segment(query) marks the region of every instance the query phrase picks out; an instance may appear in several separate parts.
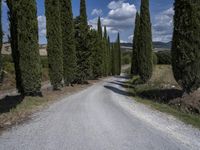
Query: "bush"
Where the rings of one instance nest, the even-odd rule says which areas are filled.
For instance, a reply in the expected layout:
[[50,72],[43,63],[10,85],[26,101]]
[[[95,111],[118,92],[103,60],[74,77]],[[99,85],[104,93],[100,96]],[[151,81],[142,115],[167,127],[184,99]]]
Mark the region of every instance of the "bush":
[[122,65],[126,65],[131,63],[131,52],[123,52],[122,55]]
[[122,58],[122,65],[126,65],[131,63],[131,60],[129,56],[126,56]]
[[15,74],[14,64],[10,62],[6,62],[4,63],[4,67],[3,67],[5,72],[11,74],[15,75],[13,74]]
[[154,52],[153,55],[153,64],[156,65],[158,64],[158,59],[156,54]]
[[41,63],[43,68],[48,68],[48,58],[45,56],[41,56]]
[[12,57],[11,55],[2,55],[2,57],[3,63],[8,62],[12,63],[13,62]]
[[156,53],[158,60],[158,64],[171,64],[171,58],[172,60],[171,56],[171,52],[169,51],[161,51]]

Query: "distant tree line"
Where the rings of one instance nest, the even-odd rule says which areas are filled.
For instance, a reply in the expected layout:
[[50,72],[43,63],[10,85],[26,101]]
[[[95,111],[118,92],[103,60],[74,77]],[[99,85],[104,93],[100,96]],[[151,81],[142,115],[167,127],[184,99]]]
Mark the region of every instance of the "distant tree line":
[[157,59],[158,63],[165,63],[172,64],[174,76],[176,80],[183,89],[184,92],[188,94],[193,92],[197,90],[200,86],[200,1],[194,0],[175,0],[174,7],[175,12],[174,19],[174,31],[173,36],[172,49],[171,53],[161,52],[163,53],[157,53],[157,58],[152,52],[152,37],[150,16],[149,9],[149,0],[141,0],[141,4],[140,15],[137,11],[135,23],[135,28],[133,42],[132,64],[131,71],[131,75],[139,75],[141,79],[144,83],[148,82],[152,75],[153,67],[153,61],[155,65]]
[[[71,0],[45,0],[46,30],[47,28],[47,45],[48,59],[49,77],[54,90],[59,90],[64,86],[68,86],[77,83],[83,84],[90,79],[96,79],[105,76],[116,75],[120,75],[121,71],[121,60],[120,39],[120,35],[118,34],[117,39],[115,43],[111,43],[105,25],[103,33],[102,28],[100,16],[97,23],[98,27],[98,30],[91,29],[87,22],[86,4],[86,0],[80,0],[80,15],[74,19],[73,17]],[[9,9],[8,13],[10,25],[10,40],[12,51],[12,56],[15,68],[16,82],[16,87],[21,94],[25,96],[42,96],[41,89],[41,85],[42,67],[39,53],[38,30],[37,11],[36,0],[5,0]],[[0,47],[2,47],[2,30],[0,27]],[[0,57],[0,75],[2,71],[2,65],[1,54]]]

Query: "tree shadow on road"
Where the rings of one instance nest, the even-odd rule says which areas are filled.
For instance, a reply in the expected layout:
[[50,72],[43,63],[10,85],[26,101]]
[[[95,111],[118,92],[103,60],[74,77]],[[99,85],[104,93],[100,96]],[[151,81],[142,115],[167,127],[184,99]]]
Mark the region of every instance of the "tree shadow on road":
[[131,84],[126,82],[127,81],[117,81],[117,80],[114,82],[107,82],[113,84],[118,85],[126,89],[129,89],[128,92],[123,93],[124,91],[122,92],[115,89],[113,90],[119,93],[121,92],[122,95],[131,96],[136,96],[153,101],[160,103],[169,103],[170,101],[180,97],[183,95],[183,91],[179,89],[160,89],[153,87],[148,86],[146,87],[134,85]]
[[3,113],[9,112],[11,109],[16,108],[16,106],[22,102],[24,97],[20,95],[15,95],[17,96],[6,96],[5,98],[1,99],[0,100],[0,114]]
[[126,96],[133,96],[133,93],[122,90],[112,86],[104,86],[105,88],[110,90],[114,92],[115,93]]
[[120,79],[130,79],[130,77],[128,76],[115,76],[115,78]]
[[124,88],[130,88],[134,89],[135,87],[134,86],[129,84],[125,84],[125,82],[120,82],[117,81],[113,82],[107,82],[113,84],[118,85]]

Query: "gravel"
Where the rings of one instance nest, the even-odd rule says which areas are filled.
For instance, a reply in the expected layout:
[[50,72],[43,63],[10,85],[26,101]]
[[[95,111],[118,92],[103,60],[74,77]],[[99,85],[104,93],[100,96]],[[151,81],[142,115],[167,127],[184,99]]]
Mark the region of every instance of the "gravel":
[[71,96],[67,97],[52,105],[47,109],[34,115],[31,121],[15,127],[3,133],[0,137],[0,149],[3,150],[152,150],[200,150],[200,131],[179,121],[172,116],[153,110],[147,106],[136,102],[132,99],[126,96],[126,93],[123,88],[116,84],[109,82],[116,82],[114,83],[125,80],[121,78],[109,78],[99,83]]

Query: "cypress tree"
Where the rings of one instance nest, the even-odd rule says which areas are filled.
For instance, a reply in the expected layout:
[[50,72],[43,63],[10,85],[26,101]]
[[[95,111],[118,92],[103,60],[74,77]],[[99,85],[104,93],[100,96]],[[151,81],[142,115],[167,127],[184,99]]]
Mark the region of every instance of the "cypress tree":
[[109,75],[112,75],[112,54],[111,47],[110,38],[108,35],[108,62],[109,68],[108,66]]
[[98,17],[98,24],[97,22],[98,30],[97,28],[99,37],[101,52],[99,54],[101,58],[101,75],[103,76],[105,74],[104,65],[104,46],[103,37],[102,26],[100,17]]
[[45,0],[46,20],[47,38],[48,43],[47,46],[48,55],[49,71],[50,80],[54,90],[59,90],[62,86],[63,68],[63,62],[62,43],[62,34],[61,30],[60,13],[60,5],[58,0]]
[[149,8],[149,0],[142,0],[141,2],[141,6],[140,23],[140,39],[138,61],[139,70],[139,74],[143,82],[146,82],[151,78],[153,70],[152,51],[152,39],[151,24]]
[[76,33],[77,37],[76,35],[77,53],[77,80],[80,84],[81,83],[86,80],[91,76],[92,72],[91,67],[92,69],[91,60],[91,52],[89,48],[88,32],[89,28],[87,22],[86,5],[85,0],[81,0],[80,3],[80,16],[77,21],[78,21],[78,34]]
[[38,36],[38,30],[37,13],[36,4],[35,0],[19,0],[14,2],[18,3],[17,4],[17,18],[18,44],[18,48],[20,51],[20,66],[21,70],[22,82],[23,87],[25,96],[36,96],[41,95],[41,90],[40,92],[41,86],[41,67],[39,51]]
[[102,65],[101,61],[102,61],[101,57],[100,53],[101,55],[101,41],[99,39],[98,32],[94,30],[92,30],[88,33],[90,33],[89,36],[90,34],[89,38],[90,36],[89,40],[90,38],[90,49],[92,52],[92,66],[93,74],[93,78],[96,79],[99,77],[101,77],[101,66],[102,68],[101,64]]
[[61,19],[62,37],[63,54],[63,58],[64,66],[63,64],[64,72],[64,80],[66,85],[68,85],[73,82],[74,82],[75,78],[77,65],[76,62],[76,54],[75,39],[75,35],[73,19],[72,7],[71,0],[60,0],[61,10]]
[[80,26],[84,28],[82,29],[88,30],[87,14],[86,9],[86,0],[80,0],[80,22],[82,26]]
[[200,1],[194,0],[176,0],[175,2],[174,31],[173,35],[172,54],[172,62],[173,70],[175,78],[180,85],[186,93],[190,93],[194,91],[200,87]]
[[101,20],[99,16],[98,18],[98,24],[97,22],[98,26],[97,24],[98,28],[98,33],[101,39],[102,39],[102,29]]
[[135,28],[133,42],[133,48],[132,57],[131,72],[132,75],[137,75],[138,73],[138,57],[137,59],[138,55],[139,41],[140,32],[139,34],[140,20],[140,16],[138,12],[136,14],[135,24]]
[[120,75],[121,73],[121,52],[120,39],[120,35],[118,32],[116,44],[117,58],[116,57],[117,62],[117,66],[116,67],[117,71],[117,75]]
[[103,40],[104,46],[103,53],[103,57],[104,71],[104,75],[107,76],[108,74],[108,64],[109,66],[108,57],[108,48],[107,33],[107,29],[105,25],[104,28],[104,33]]
[[104,37],[106,40],[108,36],[107,35],[107,28],[108,27],[104,26]]
[[2,28],[1,15],[2,1],[0,3],[0,84],[3,79],[2,78],[3,69],[3,65],[1,53],[2,45],[2,34],[3,36],[2,32]]
[[8,13],[9,20],[10,24],[10,38],[9,40],[11,44],[12,55],[13,63],[14,61],[15,75],[16,83],[16,87],[19,93],[23,94],[24,92],[22,82],[21,71],[19,61],[20,63],[20,56],[18,46],[18,39],[17,22],[17,17],[16,4],[18,3],[13,0],[6,0],[7,5],[9,10]]

